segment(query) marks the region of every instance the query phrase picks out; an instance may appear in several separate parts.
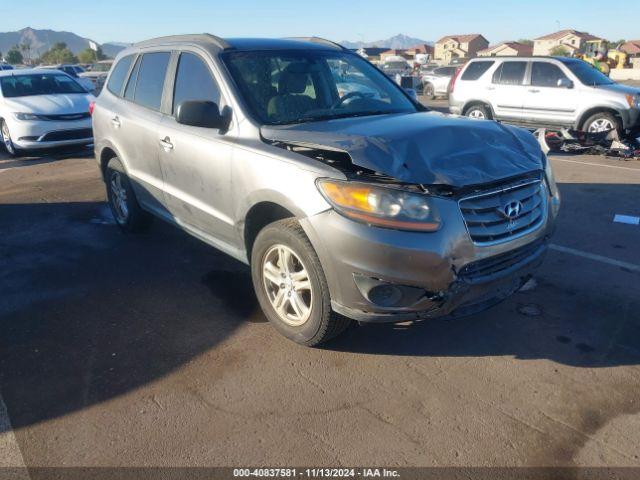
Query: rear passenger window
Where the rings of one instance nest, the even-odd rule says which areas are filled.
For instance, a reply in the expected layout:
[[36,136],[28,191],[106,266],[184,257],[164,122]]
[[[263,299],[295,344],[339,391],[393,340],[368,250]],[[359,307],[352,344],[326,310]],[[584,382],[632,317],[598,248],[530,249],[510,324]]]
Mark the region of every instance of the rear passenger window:
[[471,80],[469,81],[478,80],[495,62],[493,61],[479,61],[470,63],[462,75],[460,80]]
[[493,76],[493,83],[508,85],[522,85],[527,65],[527,62],[504,62],[496,71]]
[[219,105],[220,97],[220,93],[217,85],[208,67],[202,59],[195,54],[187,53],[181,53],[177,71],[174,92],[173,110],[174,114],[179,104],[187,101],[212,101]]
[[113,68],[109,81],[107,85],[107,89],[114,94],[120,96],[122,92],[122,89],[128,73],[129,69],[134,58],[134,55],[130,55],[121,59]]
[[134,101],[143,106],[155,110],[160,110],[166,73],[170,58],[170,53],[166,52],[159,52],[157,53],[148,53],[143,55],[140,64],[135,90]]
[[531,86],[552,87],[558,87],[559,80],[567,78],[560,68],[553,64],[545,62],[533,62],[531,74]]

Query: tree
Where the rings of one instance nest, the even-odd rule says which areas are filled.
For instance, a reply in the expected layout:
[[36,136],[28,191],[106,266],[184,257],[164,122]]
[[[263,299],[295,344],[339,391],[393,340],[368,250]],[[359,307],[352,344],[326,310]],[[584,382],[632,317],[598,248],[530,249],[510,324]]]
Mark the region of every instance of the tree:
[[550,54],[552,56],[568,57],[570,56],[570,52],[563,46],[559,45],[551,49]]
[[90,48],[87,48],[78,54],[78,61],[81,63],[92,63],[98,60],[98,61],[106,59],[106,54],[105,56],[100,47],[98,47],[96,52]]
[[14,47],[8,51],[6,57],[7,62],[11,64],[22,64],[23,62],[23,57],[21,53],[17,48]]
[[73,54],[67,47],[66,43],[62,42],[56,42],[51,48],[41,56],[41,61],[44,63],[54,64],[71,63],[77,63],[77,58]]

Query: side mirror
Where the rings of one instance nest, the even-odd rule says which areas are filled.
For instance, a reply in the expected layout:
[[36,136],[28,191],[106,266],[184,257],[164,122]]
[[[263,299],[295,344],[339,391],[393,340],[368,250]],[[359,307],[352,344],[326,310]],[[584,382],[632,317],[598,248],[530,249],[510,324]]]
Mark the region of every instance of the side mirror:
[[558,88],[565,88],[570,89],[574,88],[574,83],[570,80],[567,78],[560,78],[557,83]]
[[405,92],[414,100],[417,101],[418,99],[417,93],[415,89],[411,88],[404,88]]
[[176,121],[181,124],[205,128],[209,128],[222,130],[226,130],[229,126],[230,118],[227,112],[221,113],[217,104],[211,101],[185,101],[178,105],[176,112]]

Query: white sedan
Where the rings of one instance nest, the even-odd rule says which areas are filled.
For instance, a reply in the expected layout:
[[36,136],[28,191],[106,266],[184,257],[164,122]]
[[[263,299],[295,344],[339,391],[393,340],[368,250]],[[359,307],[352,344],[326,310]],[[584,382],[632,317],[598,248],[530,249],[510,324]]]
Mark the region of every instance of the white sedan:
[[6,150],[13,157],[25,151],[61,146],[86,145],[93,143],[93,137],[89,105],[96,99],[67,74],[54,70],[31,69],[27,70],[0,71],[0,138]]

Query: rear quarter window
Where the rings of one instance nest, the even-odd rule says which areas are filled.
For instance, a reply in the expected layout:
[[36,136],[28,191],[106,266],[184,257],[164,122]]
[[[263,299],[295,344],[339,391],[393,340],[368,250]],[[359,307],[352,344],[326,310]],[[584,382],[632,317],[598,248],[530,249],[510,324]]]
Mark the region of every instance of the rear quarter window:
[[135,55],[128,55],[130,56],[123,57],[115,66],[112,73],[106,88],[112,93],[119,96],[121,95],[122,89],[131,64]]
[[493,61],[480,61],[476,62],[473,62],[468,65],[461,77],[461,80],[471,81],[477,80],[490,68],[496,63]]

